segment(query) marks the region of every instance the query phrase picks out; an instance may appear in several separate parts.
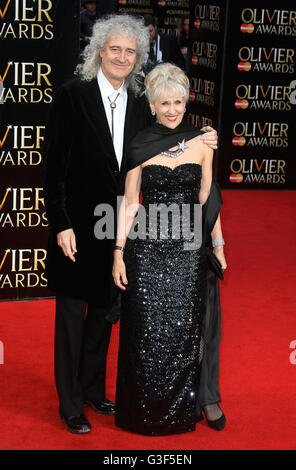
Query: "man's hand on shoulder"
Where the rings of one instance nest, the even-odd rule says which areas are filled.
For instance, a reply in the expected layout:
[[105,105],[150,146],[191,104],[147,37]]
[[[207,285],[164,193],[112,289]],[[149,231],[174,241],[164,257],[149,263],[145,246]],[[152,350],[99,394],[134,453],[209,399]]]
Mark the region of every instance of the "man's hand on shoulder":
[[215,150],[218,148],[218,138],[217,131],[211,127],[209,126],[205,126],[207,127],[202,127],[204,128],[200,129],[206,133],[200,136],[199,137],[202,142],[212,149]]
[[75,262],[76,261],[74,256],[77,252],[76,245],[76,238],[73,230],[72,228],[59,232],[57,235],[57,243],[59,247],[61,247],[62,250],[65,256],[69,257],[71,261]]

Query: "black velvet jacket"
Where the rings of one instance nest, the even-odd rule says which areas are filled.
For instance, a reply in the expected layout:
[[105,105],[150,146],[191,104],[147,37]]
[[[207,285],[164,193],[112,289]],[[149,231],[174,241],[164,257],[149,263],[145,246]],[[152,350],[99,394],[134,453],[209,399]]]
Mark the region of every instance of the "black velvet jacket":
[[[68,295],[96,302],[98,306],[108,307],[115,293],[114,283],[111,277],[114,239],[97,240],[94,234],[94,227],[99,218],[94,215],[94,208],[101,203],[106,203],[114,208],[114,221],[116,217],[117,196],[124,194],[124,185],[127,148],[131,139],[142,129],[150,124],[148,108],[145,98],[136,98],[129,89],[125,124],[123,158],[120,171],[117,161],[99,87],[96,78],[89,82],[82,81],[77,78],[61,86],[52,107],[47,124],[44,151],[44,189],[46,209],[50,225],[49,241],[46,267],[49,288],[58,294]],[[72,227],[76,237],[77,249],[75,264],[64,255],[56,240],[56,234]],[[116,227],[114,227],[114,237],[116,237]]]

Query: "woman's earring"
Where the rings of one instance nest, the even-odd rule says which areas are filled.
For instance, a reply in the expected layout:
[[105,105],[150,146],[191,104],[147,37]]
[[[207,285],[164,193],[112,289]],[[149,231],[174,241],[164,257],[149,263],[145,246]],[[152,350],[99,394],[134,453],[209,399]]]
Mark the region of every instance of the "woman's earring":
[[152,117],[153,116],[157,115],[155,114],[157,113],[153,110],[151,110]]

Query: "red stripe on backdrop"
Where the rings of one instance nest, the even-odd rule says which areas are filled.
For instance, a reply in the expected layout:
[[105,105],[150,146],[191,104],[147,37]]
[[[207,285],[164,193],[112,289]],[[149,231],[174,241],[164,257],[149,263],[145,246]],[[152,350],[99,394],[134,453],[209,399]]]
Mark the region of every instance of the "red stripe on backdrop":
[[[146,437],[122,431],[114,426],[114,417],[98,415],[93,410],[85,409],[93,427],[91,434],[83,436],[72,435],[66,431],[58,416],[58,404],[53,377],[54,300],[1,303],[0,338],[4,345],[4,364],[0,366],[0,421],[2,425],[0,447],[6,449],[162,449],[295,449],[296,415],[295,395],[296,385],[296,366],[290,362],[290,343],[296,339],[295,290],[296,283],[295,222],[296,193],[291,191],[223,191],[222,220],[228,268],[221,286],[222,319],[221,372],[220,376],[222,406],[227,418],[226,428],[221,432],[216,432],[208,428],[205,422],[197,424],[196,432],[164,437]],[[114,328],[109,352],[107,389],[109,398],[114,399],[118,337],[118,324]]]

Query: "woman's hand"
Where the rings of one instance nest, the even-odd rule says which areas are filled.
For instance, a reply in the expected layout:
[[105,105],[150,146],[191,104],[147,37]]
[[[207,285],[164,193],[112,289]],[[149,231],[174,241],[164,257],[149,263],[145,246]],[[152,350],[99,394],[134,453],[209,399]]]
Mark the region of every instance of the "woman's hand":
[[225,259],[223,246],[218,246],[213,249],[213,253],[215,254],[219,261],[220,261],[222,270],[224,271],[227,267],[226,259]]
[[126,290],[126,288],[124,285],[128,284],[127,278],[126,275],[126,269],[125,264],[123,260],[123,256],[122,252],[118,250],[114,250],[114,261],[113,265],[112,274],[114,281],[115,285],[121,289],[122,290]]

